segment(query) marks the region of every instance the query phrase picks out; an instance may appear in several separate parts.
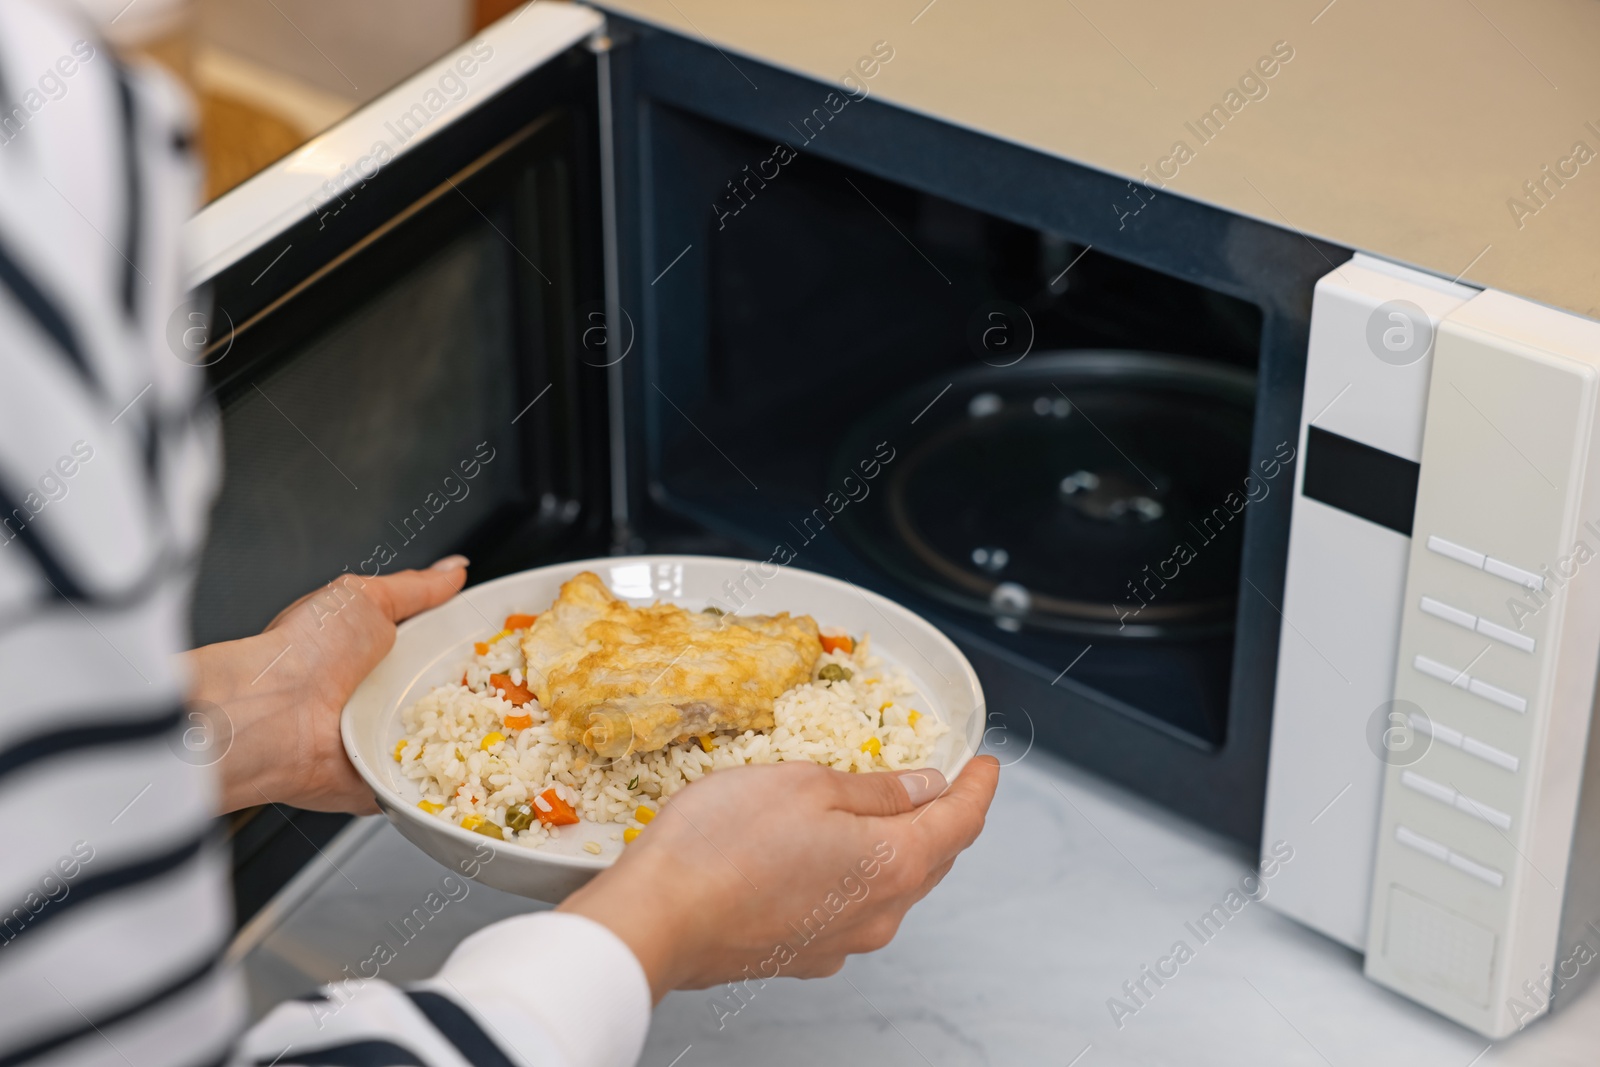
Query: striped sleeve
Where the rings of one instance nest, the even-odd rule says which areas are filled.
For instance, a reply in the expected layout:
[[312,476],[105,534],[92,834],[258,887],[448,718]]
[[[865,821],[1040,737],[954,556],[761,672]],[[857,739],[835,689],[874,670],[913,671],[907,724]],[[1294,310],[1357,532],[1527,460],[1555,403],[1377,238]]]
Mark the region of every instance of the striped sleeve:
[[237,1065],[317,1065],[381,1063],[486,1067],[627,1067],[638,1059],[650,1015],[650,991],[642,968],[625,944],[602,925],[575,914],[544,912],[500,921],[462,941],[433,980],[405,989],[358,975],[322,988],[316,995],[280,1006],[250,1031]]
[[128,72],[84,29],[43,4],[0,4],[0,616],[0,981],[0,1064],[207,1064],[227,1057],[244,1009],[237,982],[218,965],[231,926],[225,850],[214,828],[215,773],[185,745],[184,681],[171,660],[186,630],[188,577],[214,479],[215,420],[198,404],[200,381],[156,344],[180,286],[174,231],[197,193],[197,173],[181,146],[193,120],[183,99],[163,83]]
[[181,1067],[216,1064],[625,1067],[639,1054],[650,1012],[650,992],[636,959],[608,930],[575,916],[544,914],[509,919],[466,940],[434,980],[406,990],[378,981],[328,986],[318,996],[280,1006],[246,1034],[240,977],[220,961],[231,929],[226,848],[215,829],[216,769],[228,732],[184,703],[187,680],[173,654],[187,646],[188,595],[218,474],[218,417],[202,397],[203,381],[167,338],[183,298],[178,230],[198,199],[191,105],[167,78],[124,66],[58,2],[5,0],[0,3],[0,693],[0,1064]]

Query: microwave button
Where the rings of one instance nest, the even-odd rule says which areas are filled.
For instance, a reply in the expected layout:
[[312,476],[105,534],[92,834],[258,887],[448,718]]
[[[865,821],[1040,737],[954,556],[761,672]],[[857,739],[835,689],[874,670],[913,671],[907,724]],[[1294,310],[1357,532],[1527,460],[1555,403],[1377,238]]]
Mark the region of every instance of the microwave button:
[[1447,861],[1450,866],[1497,888],[1503,886],[1504,876],[1500,871],[1484,865],[1452,851],[1449,855]]
[[1512,646],[1526,652],[1533,652],[1536,644],[1533,638],[1503,626],[1493,623],[1481,618],[1476,618],[1476,630],[1479,634]]
[[1443,862],[1448,862],[1451,854],[1447,846],[1415,832],[1402,825],[1396,828],[1396,840],[1401,844],[1421,852]]
[[1425,545],[1432,552],[1536,591],[1542,591],[1544,587],[1543,576],[1486,555],[1436,535],[1429,535]]
[[1477,617],[1473,614],[1444,603],[1433,598],[1424,596],[1420,601],[1420,607],[1423,612],[1470,630],[1475,628],[1478,621]]
[[1452,787],[1435,781],[1407,769],[1401,773],[1401,783],[1411,790],[1455,808],[1461,812],[1504,830],[1510,830],[1512,820],[1509,815],[1490,806],[1469,798]]
[[1510,830],[1512,818],[1503,812],[1458,793],[1454,798],[1453,804],[1458,810],[1486,822],[1503,830]]
[[1523,697],[1482,681],[1456,669],[1425,656],[1416,655],[1412,665],[1418,672],[1446,683],[1456,688],[1464,689],[1479,697],[1520,713],[1526,712],[1527,702]]
[[1498,888],[1503,886],[1505,876],[1501,872],[1453,851],[1441,843],[1402,826],[1397,826],[1395,836],[1399,843],[1447,864],[1462,872]]
[[1489,573],[1535,591],[1542,591],[1544,584],[1543,578],[1539,575],[1490,557],[1485,557],[1482,569]]
[[1461,746],[1463,751],[1509,771],[1516,772],[1519,766],[1519,758],[1471,737],[1464,737]]
[[1437,536],[1429,536],[1426,546],[1429,550],[1477,569],[1484,569],[1486,556]]
[[1471,693],[1519,713],[1525,712],[1527,705],[1525,698],[1486,683],[1473,677],[1466,686]]
[[1414,670],[1458,688],[1469,689],[1471,680],[1466,673],[1421,655],[1416,655],[1413,661]]

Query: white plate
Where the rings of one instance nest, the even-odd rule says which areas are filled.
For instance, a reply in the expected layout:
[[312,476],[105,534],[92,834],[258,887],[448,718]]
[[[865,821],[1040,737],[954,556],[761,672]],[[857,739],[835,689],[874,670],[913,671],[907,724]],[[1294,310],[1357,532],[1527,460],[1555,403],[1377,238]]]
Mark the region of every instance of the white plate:
[[[559,840],[534,849],[467,831],[418,808],[419,786],[401,774],[392,754],[403,732],[399,713],[432,688],[456,679],[474,644],[495,632],[509,613],[541,613],[553,602],[561,584],[586,569],[597,573],[615,594],[639,605],[661,600],[697,610],[712,603],[753,614],[810,614],[821,626],[871,634],[871,650],[908,673],[934,715],[952,728],[937,744],[931,764],[953,779],[979,746],[985,725],[985,700],[973,669],[959,649],[933,625],[886,598],[843,581],[802,570],[745,560],[692,556],[636,556],[586,560],[537,568],[473,587],[451,601],[400,625],[394,648],[358,688],[342,713],[341,730],[345,751],[398,831],[436,860],[496,888],[540,900],[558,902],[614,861],[623,846],[612,838],[623,826],[586,821],[563,829]],[[597,857],[581,850],[584,840],[600,841],[603,853]]]

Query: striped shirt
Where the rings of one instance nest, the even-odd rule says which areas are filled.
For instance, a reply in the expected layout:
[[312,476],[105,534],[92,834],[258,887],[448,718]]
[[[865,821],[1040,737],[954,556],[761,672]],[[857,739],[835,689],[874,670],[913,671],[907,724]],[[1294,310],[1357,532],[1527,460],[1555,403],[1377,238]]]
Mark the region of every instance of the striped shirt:
[[636,959],[610,931],[579,917],[546,913],[499,922],[462,943],[435,979],[407,989],[379,981],[343,984],[278,1008],[245,1033],[241,979],[219,961],[232,928],[225,847],[216,830],[216,769],[193,757],[179,649],[186,647],[188,596],[218,475],[218,418],[170,331],[184,328],[179,227],[198,201],[199,174],[190,152],[196,114],[176,85],[156,72],[125,68],[84,25],[43,0],[2,0],[0,21],[0,693],[0,1067],[21,1063],[169,1067],[209,1064],[625,1065],[638,1055],[649,1016],[649,991]]

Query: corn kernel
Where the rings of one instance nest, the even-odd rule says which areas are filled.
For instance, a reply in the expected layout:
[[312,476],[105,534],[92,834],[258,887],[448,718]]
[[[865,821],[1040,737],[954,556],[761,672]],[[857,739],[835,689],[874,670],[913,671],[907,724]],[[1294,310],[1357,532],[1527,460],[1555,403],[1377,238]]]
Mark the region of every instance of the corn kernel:
[[397,743],[394,752],[394,758],[396,762],[401,762],[403,757],[402,754],[407,742],[403,739]]
[[713,747],[713,740],[711,735],[699,735],[697,739],[704,752],[711,752]]
[[488,640],[487,644],[492,645],[505,637],[510,635],[513,631],[508,629],[504,629]]
[[418,803],[419,808],[431,814],[439,814],[443,809],[444,805],[426,800],[423,800]]
[[861,745],[861,751],[868,753],[875,756],[881,754],[881,741],[876,737],[872,737]]
[[919,712],[912,710],[908,712],[907,721],[909,726],[914,728],[922,716]]
[[480,749],[487,751],[496,744],[505,740],[505,735],[498,731],[493,731],[486,735],[480,743]]
[[484,817],[479,815],[469,815],[464,817],[461,823],[461,828],[468,830],[474,830],[484,822]]
[[893,702],[891,701],[886,701],[880,705],[878,711],[880,715],[886,710],[892,706]]
[[656,812],[644,805],[637,807],[634,813],[634,818],[639,822],[643,824],[648,824],[655,818]]
[[638,828],[630,828],[623,829],[622,837],[625,845],[631,843],[639,836],[642,831]]

